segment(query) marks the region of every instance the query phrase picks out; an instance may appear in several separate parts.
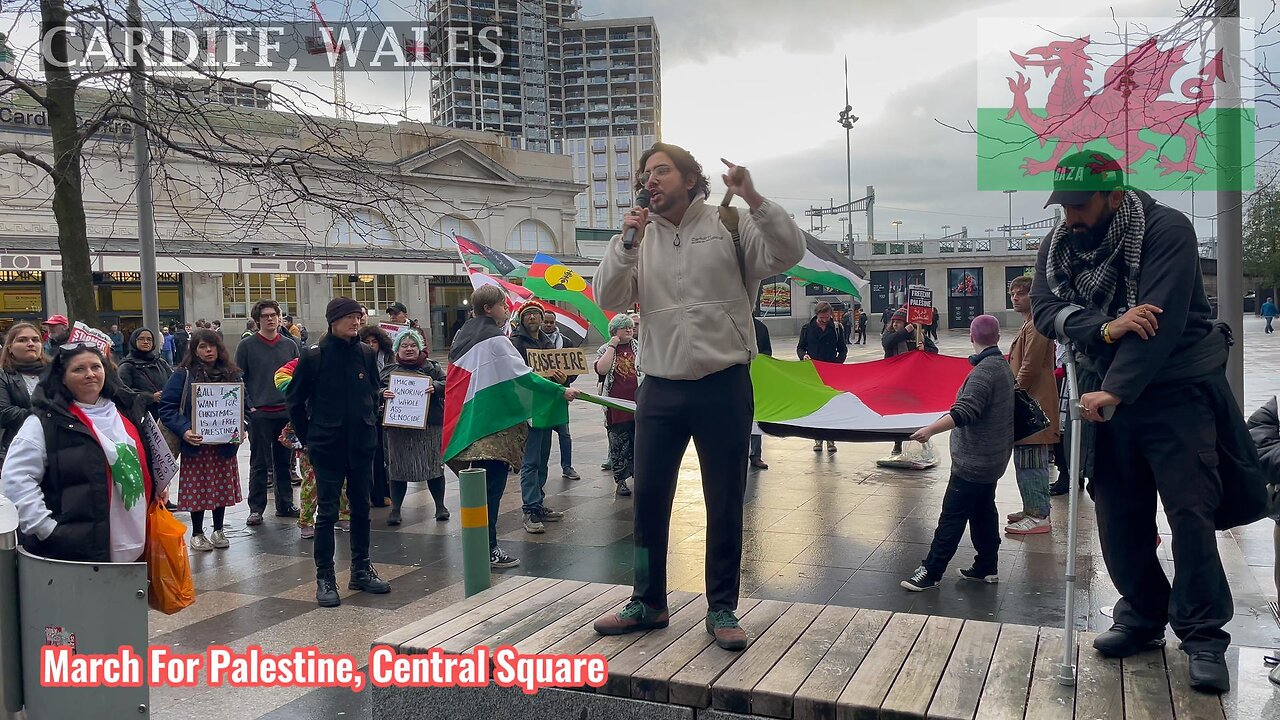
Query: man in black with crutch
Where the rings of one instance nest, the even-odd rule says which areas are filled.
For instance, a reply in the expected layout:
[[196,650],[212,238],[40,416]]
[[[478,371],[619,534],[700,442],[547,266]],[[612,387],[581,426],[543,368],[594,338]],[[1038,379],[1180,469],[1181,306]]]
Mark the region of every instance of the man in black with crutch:
[[[1064,322],[1065,333],[1075,344],[1081,369],[1080,411],[1093,433],[1092,485],[1103,556],[1112,581],[1122,595],[1114,610],[1114,626],[1095,640],[1094,647],[1108,657],[1126,657],[1164,644],[1165,623],[1171,624],[1188,656],[1191,687],[1204,692],[1225,692],[1230,686],[1224,654],[1231,638],[1223,628],[1234,613],[1231,594],[1217,549],[1214,520],[1224,493],[1219,468],[1218,427],[1229,428],[1231,409],[1242,423],[1224,373],[1228,339],[1210,323],[1211,309],[1202,284],[1195,232],[1186,216],[1157,202],[1144,192],[1126,189],[1120,164],[1101,152],[1085,151],[1064,158],[1055,171],[1054,190],[1047,204],[1062,204],[1065,217],[1040,247],[1032,293],[1034,322],[1041,333],[1055,338],[1055,320],[1063,310],[1078,307]],[[1158,496],[1172,529],[1175,576],[1172,588],[1156,555],[1157,529],[1155,516]]]

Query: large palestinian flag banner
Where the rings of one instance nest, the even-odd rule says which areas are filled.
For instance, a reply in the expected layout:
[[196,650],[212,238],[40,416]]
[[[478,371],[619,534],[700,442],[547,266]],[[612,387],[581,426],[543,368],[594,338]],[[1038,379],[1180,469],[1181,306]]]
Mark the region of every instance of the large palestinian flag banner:
[[763,430],[772,435],[851,441],[872,441],[907,435],[937,419],[950,410],[959,389],[972,368],[967,359],[917,351],[913,351],[891,358],[864,363],[840,364],[809,361],[785,361],[758,355],[751,367],[755,399],[755,418]]

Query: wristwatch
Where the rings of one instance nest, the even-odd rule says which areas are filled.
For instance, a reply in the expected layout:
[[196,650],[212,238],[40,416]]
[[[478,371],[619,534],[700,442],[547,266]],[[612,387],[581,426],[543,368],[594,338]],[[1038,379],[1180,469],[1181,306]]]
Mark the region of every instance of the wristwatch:
[[1114,344],[1114,341],[1109,332],[1109,322],[1102,324],[1099,334],[1103,341],[1108,344]]

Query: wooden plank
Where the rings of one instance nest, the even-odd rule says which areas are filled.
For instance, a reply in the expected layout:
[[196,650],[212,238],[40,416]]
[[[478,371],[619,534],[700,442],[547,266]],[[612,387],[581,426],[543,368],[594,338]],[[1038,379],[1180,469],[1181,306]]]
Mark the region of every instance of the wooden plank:
[[983,720],[1022,720],[1025,714],[1026,702],[1035,656],[1038,628],[1015,625],[1002,625],[976,715]]
[[613,585],[603,594],[573,611],[566,614],[553,623],[515,644],[516,649],[522,654],[537,654],[584,627],[590,628],[598,617],[606,613],[620,611],[630,599],[633,589],[629,586]]
[[1189,659],[1186,653],[1167,643],[1163,650],[1173,704],[1173,717],[1179,720],[1225,720],[1225,714],[1221,698],[1217,695],[1197,692],[1191,688],[1188,676]]
[[[582,654],[589,647],[598,646],[596,650],[606,657],[611,657],[622,651],[638,638],[639,634],[608,637],[603,637],[594,630],[593,623],[588,623],[545,650],[545,654]],[[668,611],[674,613],[702,596],[693,593],[682,591],[670,591],[667,596]]]
[[541,609],[521,621],[516,622],[476,644],[494,649],[507,645],[515,644],[595,599],[616,585],[605,583],[589,583]]
[[[636,671],[632,673],[630,695],[633,699],[641,699],[663,703],[669,702],[670,678],[710,645],[713,641],[712,636],[706,633],[703,625],[699,624],[690,628],[673,643]],[[741,619],[745,621],[758,604],[758,599],[741,599],[737,610]]]
[[513,576],[503,580],[484,591],[440,610],[428,616],[386,634],[374,641],[373,645],[388,645],[398,650],[406,643],[418,636],[446,622],[454,619],[528,583],[535,578],[529,576]]
[[938,616],[928,617],[923,629],[917,638],[881,706],[880,717],[885,718],[924,718],[965,623],[961,619]]
[[[1036,720],[1073,720],[1075,688],[1059,683],[1059,670],[1063,657],[1063,632],[1060,628],[1040,628],[1040,633],[1027,703],[1028,713],[1033,709]],[[1072,647],[1073,659],[1076,649]]]
[[895,614],[881,633],[849,683],[839,697],[837,703],[837,719],[842,720],[877,720],[881,706],[910,651],[925,625],[927,616],[900,613]]
[[[695,628],[701,628],[706,618],[706,604],[694,602],[689,604],[671,616],[668,628],[650,631],[630,646],[610,659],[606,685],[598,690],[602,693],[622,697],[630,697],[633,674],[678,640],[686,633]],[[587,654],[593,651],[588,647]]]
[[526,601],[495,614],[471,628],[440,643],[441,649],[447,653],[454,654],[463,653],[490,636],[507,628],[585,586],[587,583],[580,581],[563,580]]
[[836,700],[843,691],[889,621],[893,614],[886,611],[861,609],[794,695],[794,720],[836,720]]
[[786,655],[823,609],[822,605],[797,603],[789,608],[743,652],[741,657],[712,684],[712,708],[745,714],[752,714],[752,689],[768,674],[772,674],[777,663]]
[[927,718],[942,720],[971,720],[975,717],[979,701],[1000,632],[1000,624],[976,621],[966,621],[926,713]]
[[444,641],[479,624],[493,615],[520,604],[537,594],[557,584],[560,580],[549,578],[534,578],[529,582],[517,588],[433,628],[413,638],[402,645],[401,652],[409,654],[423,654]]
[[818,665],[857,613],[858,609],[839,606],[824,606],[821,613],[805,631],[793,646],[755,687],[751,694],[751,706],[753,714],[779,718],[791,718],[793,714],[794,697],[800,687]]
[[1122,659],[1123,692],[1126,720],[1167,720],[1174,716],[1168,680],[1162,649],[1155,649]]
[[[744,656],[744,651],[729,651],[712,644],[706,648],[672,676],[669,686],[670,703],[705,709],[710,706],[712,683],[731,665]],[[748,630],[749,642],[767,631],[789,607],[791,603],[767,600],[762,600],[748,613],[742,614],[743,627]],[[705,633],[706,638],[713,640],[711,633]]]
[[1096,633],[1087,632],[1079,634],[1077,658],[1077,676],[1075,698],[1075,719],[1080,720],[1123,720],[1122,668],[1120,659],[1106,657],[1092,648]]

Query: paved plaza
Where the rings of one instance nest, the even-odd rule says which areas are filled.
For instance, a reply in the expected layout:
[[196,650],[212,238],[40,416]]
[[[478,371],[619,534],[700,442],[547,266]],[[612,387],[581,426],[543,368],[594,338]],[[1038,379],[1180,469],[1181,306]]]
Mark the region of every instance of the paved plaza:
[[[765,438],[764,457],[771,469],[750,474],[746,509],[742,595],[756,598],[839,605],[1031,625],[1060,625],[1063,621],[1067,499],[1054,498],[1053,533],[1001,541],[1000,584],[991,586],[946,579],[938,592],[908,593],[897,583],[920,564],[932,537],[947,480],[946,436],[938,437],[943,463],[927,472],[884,471],[874,462],[889,453],[889,443],[840,445],[837,454],[814,453],[809,440]],[[174,616],[151,613],[151,643],[171,645],[175,652],[202,652],[211,643],[242,649],[255,644],[274,652],[315,645],[327,652],[366,654],[373,639],[463,598],[457,479],[451,474],[447,497],[455,517],[445,524],[433,520],[426,486],[416,486],[406,501],[403,526],[386,527],[387,508],[373,510],[372,558],[394,591],[378,596],[346,592],[346,573],[337,578],[345,596],[339,609],[317,608],[310,541],[301,540],[295,523],[267,515],[265,525],[247,530],[244,504],[227,512],[231,549],[191,555],[198,596],[196,605]],[[500,542],[522,565],[500,573],[629,584],[632,572],[631,499],[614,497],[612,479],[599,467],[607,452],[601,409],[576,402],[571,410],[575,465],[583,479],[571,482],[560,478],[558,449],[553,448],[547,505],[566,512],[565,522],[548,524],[545,535],[529,535],[521,527],[518,477],[511,475],[499,523]],[[152,690],[155,718],[368,718],[369,694],[341,690],[196,688]],[[1236,645],[1280,647],[1280,630],[1266,605],[1274,596],[1271,521],[1220,534],[1218,547],[1232,587],[1236,615],[1228,628]],[[682,467],[671,530],[670,589],[702,592],[706,521],[696,457],[691,447]],[[1082,629],[1105,630],[1111,621],[1099,612],[1118,598],[1103,566],[1089,498],[1081,497],[1076,622]],[[1264,336],[1260,318],[1246,318],[1246,413],[1280,390],[1280,335]],[[1001,514],[1022,509],[1011,465],[996,491]],[[874,321],[868,331],[873,345],[851,347],[850,363],[882,357]],[[956,331],[941,335],[943,353],[968,355],[968,336]],[[773,338],[777,356],[793,358],[795,338]],[[970,561],[972,549],[966,536],[952,567]],[[1159,551],[1171,575],[1170,535],[1165,534]],[[348,566],[346,538],[338,537],[338,569]],[[247,485],[248,449],[240,451],[242,477]]]

